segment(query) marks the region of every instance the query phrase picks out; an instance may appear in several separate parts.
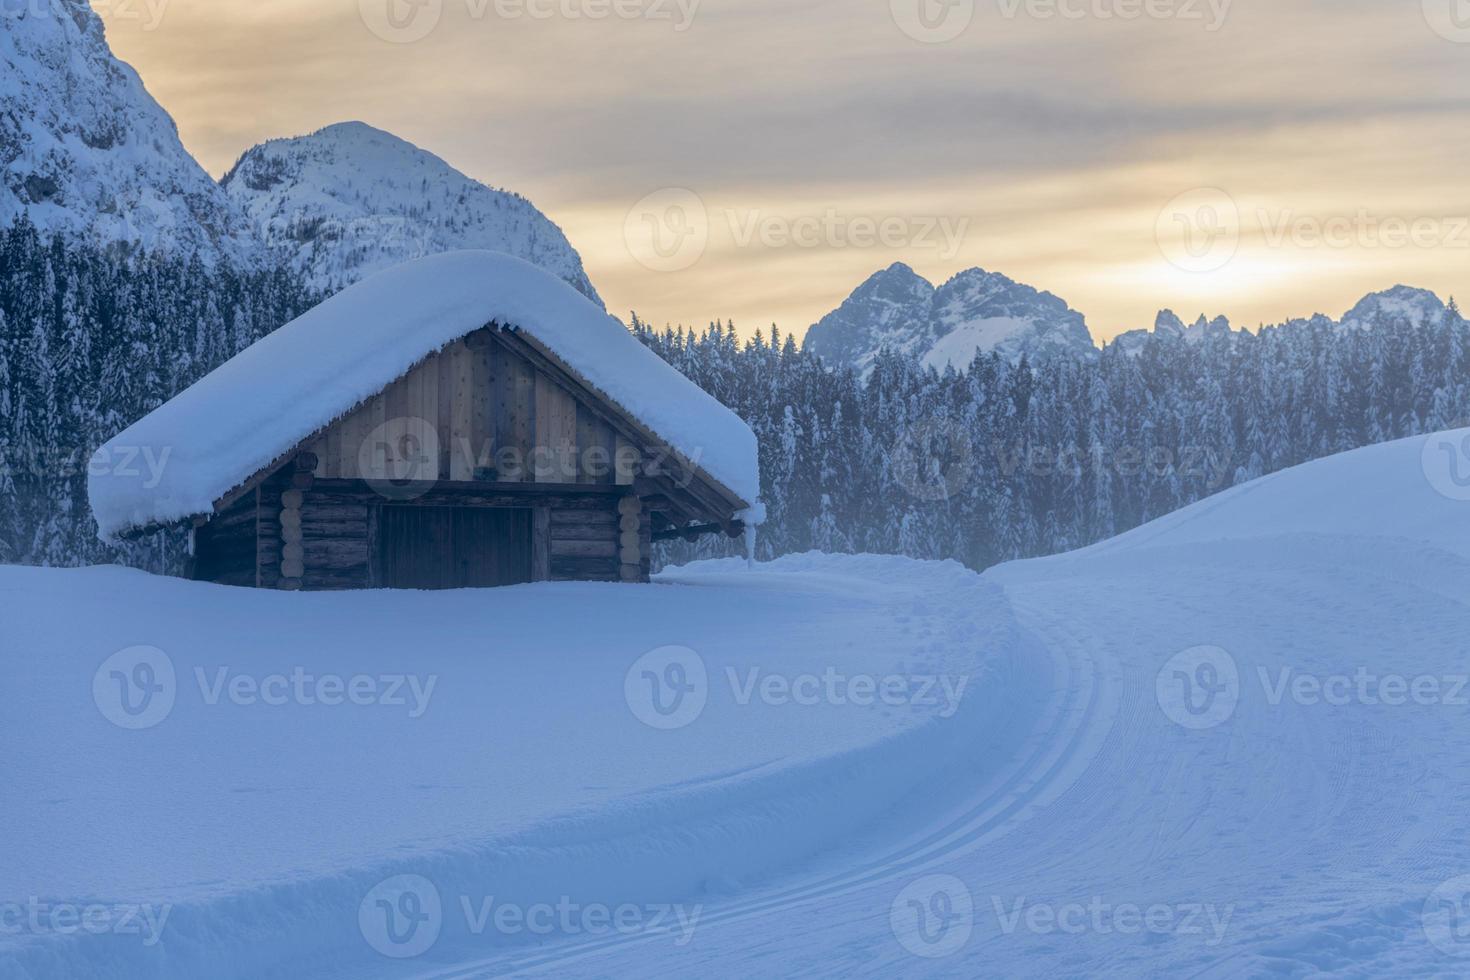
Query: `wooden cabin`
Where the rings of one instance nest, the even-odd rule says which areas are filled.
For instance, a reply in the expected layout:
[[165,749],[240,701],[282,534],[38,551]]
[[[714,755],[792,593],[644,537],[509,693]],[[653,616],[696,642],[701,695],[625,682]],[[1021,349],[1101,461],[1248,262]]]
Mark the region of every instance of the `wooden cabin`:
[[[193,420],[234,407],[283,432],[270,442],[240,423],[243,456],[270,454],[270,462],[243,477],[237,464],[226,478],[209,473],[218,492],[203,510],[197,473],[165,474],[160,505],[136,484],[120,490],[105,474],[92,478],[93,504],[106,533],[122,538],[186,519],[191,530],[191,577],[221,584],[288,590],[479,588],[545,581],[647,582],[656,540],[707,534],[742,535],[756,495],[754,437],[734,416],[642,346],[628,331],[563,283],[521,262],[491,253],[455,253],[413,263],[362,282],[243,353],[243,370],[226,365],[108,445],[114,448],[185,446],[177,467],[219,451],[216,437],[193,436]],[[694,444],[707,433],[718,433],[716,457],[746,485],[738,492],[707,468],[708,447]],[[271,411],[290,414],[300,404],[305,417],[332,416],[319,426],[279,425]],[[264,405],[245,407],[253,388],[271,392]],[[519,299],[506,310],[497,300],[496,283]],[[386,365],[412,363],[406,372],[359,363],[363,356]],[[629,404],[645,404],[655,419],[634,414]],[[313,383],[347,391],[323,397]],[[426,311],[413,306],[415,290],[422,290]],[[286,363],[290,358],[313,358],[307,367]],[[380,356],[385,340],[399,357]],[[444,324],[431,311],[450,308]],[[174,502],[187,488],[193,503]]]

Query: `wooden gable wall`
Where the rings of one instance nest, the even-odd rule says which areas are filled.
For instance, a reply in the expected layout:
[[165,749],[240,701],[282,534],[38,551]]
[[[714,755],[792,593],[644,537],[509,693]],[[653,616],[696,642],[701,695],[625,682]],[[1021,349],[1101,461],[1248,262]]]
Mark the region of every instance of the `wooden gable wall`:
[[372,474],[362,472],[363,445],[391,419],[421,419],[435,427],[433,438],[412,422],[407,426],[419,445],[438,443],[438,480],[572,484],[631,485],[637,474],[640,451],[616,432],[609,423],[544,372],[482,331],[433,355],[350,414],[331,425],[307,450],[318,456],[317,479],[363,479]]

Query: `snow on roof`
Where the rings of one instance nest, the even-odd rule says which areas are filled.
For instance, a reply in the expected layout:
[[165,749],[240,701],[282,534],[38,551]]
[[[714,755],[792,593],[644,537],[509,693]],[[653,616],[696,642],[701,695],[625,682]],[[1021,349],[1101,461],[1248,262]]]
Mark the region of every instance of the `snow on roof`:
[[89,496],[102,538],[112,540],[131,529],[170,523],[211,512],[216,501],[294,447],[391,384],[432,353],[490,323],[516,327],[531,335],[596,389],[749,505],[759,498],[757,442],[751,429],[736,415],[648,349],[621,324],[556,277],[515,257],[488,251],[460,251],[414,260],[364,279],[251,346],[102,446],[90,467]]

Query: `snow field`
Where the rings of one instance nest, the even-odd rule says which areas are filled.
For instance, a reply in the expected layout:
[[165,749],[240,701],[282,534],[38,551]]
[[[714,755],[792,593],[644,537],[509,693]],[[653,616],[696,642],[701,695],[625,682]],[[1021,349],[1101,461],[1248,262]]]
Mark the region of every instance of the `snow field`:
[[[1040,701],[1014,704],[1014,691],[1041,686],[997,591],[960,567],[895,559],[801,556],[757,568],[730,561],[670,573],[655,587],[545,585],[488,592],[282,596],[159,579],[117,569],[0,569],[18,643],[5,651],[19,706],[0,720],[0,738],[15,752],[3,793],[10,839],[24,841],[0,870],[0,908],[104,906],[113,912],[101,934],[69,929],[54,914],[0,937],[0,975],[26,977],[384,975],[555,942],[674,925],[668,943],[699,929],[704,907],[846,842],[944,790],[948,760],[975,741],[1000,743]],[[668,650],[705,670],[702,708],[668,722],[639,691],[644,668]],[[165,917],[156,937],[111,927],[131,907]],[[537,914],[565,907],[548,934]],[[616,930],[605,917],[620,909],[631,929]],[[169,688],[144,707],[144,686]]]

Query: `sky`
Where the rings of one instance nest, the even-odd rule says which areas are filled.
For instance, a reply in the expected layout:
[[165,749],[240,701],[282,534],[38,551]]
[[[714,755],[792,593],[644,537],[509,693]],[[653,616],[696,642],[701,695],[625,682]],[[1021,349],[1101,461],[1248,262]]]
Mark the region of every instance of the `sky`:
[[976,265],[1060,295],[1084,315],[1098,339],[1150,324],[1164,306],[1184,317],[1224,314],[1243,327],[1319,312],[1339,316],[1367,292],[1402,283],[1470,297],[1470,0],[95,0],[114,48],[176,119],[185,145],[218,177],[251,145],[351,119],[371,123],[440,156],[472,178],[525,195],[565,230],[611,311],[663,324],[733,320],[745,335],[774,323],[799,335],[874,272],[900,260],[937,283]]

